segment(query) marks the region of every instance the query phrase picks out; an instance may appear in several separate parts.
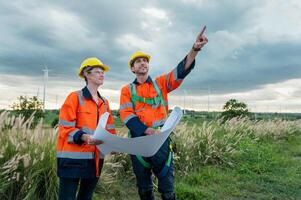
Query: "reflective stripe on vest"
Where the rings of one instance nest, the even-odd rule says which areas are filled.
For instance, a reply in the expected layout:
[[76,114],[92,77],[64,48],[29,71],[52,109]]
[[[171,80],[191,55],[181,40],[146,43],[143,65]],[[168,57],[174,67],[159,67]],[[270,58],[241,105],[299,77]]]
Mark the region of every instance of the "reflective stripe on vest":
[[76,132],[78,132],[78,129],[75,130],[70,133],[69,132],[68,141],[70,143],[74,143],[74,142],[73,138]]
[[78,99],[81,107],[82,106],[84,105],[84,99],[82,90],[78,90],[80,91],[77,91]]
[[126,103],[122,105],[120,105],[120,110],[126,109],[129,108],[133,108],[133,106],[132,102],[127,102],[129,103]]
[[133,114],[131,114],[125,118],[124,121],[125,124],[131,119],[135,117],[137,117],[137,115]]
[[62,151],[58,151],[57,154],[57,158],[63,158],[80,159],[94,159],[94,152],[76,152]]
[[59,119],[59,123],[58,124],[63,126],[70,127],[75,127],[76,123],[75,121],[70,121],[72,122],[61,119]]

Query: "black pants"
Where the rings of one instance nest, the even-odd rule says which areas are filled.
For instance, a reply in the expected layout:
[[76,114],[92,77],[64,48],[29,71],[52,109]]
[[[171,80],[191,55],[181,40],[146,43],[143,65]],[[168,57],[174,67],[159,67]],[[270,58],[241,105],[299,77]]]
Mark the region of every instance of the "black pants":
[[[131,159],[134,173],[136,177],[137,184],[138,190],[140,197],[145,196],[149,196],[149,198],[140,198],[143,199],[151,199],[153,187],[152,178],[152,172],[156,175],[160,173],[164,166],[169,154],[169,140],[167,140],[161,147],[157,153],[153,157],[143,158],[152,165],[152,168],[145,168],[139,161],[135,156],[131,155]],[[173,162],[171,162],[170,168],[165,176],[158,178],[158,189],[162,196],[173,197],[174,195],[174,169]],[[165,199],[170,199],[169,197]]]
[[[85,179],[75,178],[60,178],[59,189],[59,200],[76,200],[74,199],[81,200],[91,200],[99,178],[89,178]],[[79,184],[80,186],[79,191],[76,198],[76,192]]]

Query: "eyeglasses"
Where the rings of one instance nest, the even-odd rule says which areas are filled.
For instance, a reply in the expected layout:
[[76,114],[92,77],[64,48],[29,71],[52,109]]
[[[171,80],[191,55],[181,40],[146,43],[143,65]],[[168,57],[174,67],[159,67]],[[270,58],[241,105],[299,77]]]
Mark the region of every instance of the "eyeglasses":
[[104,73],[104,71],[102,70],[98,70],[96,71],[91,71],[91,73],[94,73],[99,74],[100,73]]
[[87,71],[88,74],[95,74],[99,75],[100,74],[104,74],[104,71],[100,69],[96,70]]

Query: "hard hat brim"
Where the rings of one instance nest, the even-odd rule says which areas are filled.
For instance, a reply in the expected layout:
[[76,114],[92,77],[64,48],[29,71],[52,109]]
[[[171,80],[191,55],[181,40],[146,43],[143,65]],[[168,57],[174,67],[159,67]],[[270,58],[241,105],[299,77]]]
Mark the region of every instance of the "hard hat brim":
[[104,72],[108,72],[110,68],[108,68],[110,67],[104,64],[102,65],[98,65],[90,66],[86,66],[80,69],[79,74],[78,72],[79,77],[84,78],[86,78],[83,76],[83,72],[86,67],[97,67],[102,68]]
[[141,58],[146,58],[148,61],[149,62],[151,58],[151,56],[145,53],[140,52],[142,53],[141,54],[137,55],[130,59],[129,64],[128,62],[130,70],[132,66],[136,59]]

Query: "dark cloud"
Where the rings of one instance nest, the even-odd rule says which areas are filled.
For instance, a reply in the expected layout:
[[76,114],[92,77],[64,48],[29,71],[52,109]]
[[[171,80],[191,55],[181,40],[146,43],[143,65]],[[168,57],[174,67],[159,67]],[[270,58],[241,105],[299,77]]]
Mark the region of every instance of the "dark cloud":
[[[160,59],[152,61],[155,67],[168,65],[175,66],[185,54],[194,40],[194,33],[198,32],[201,25],[206,23],[208,27],[207,32],[208,37],[221,30],[226,30],[233,33],[238,32],[250,24],[249,18],[253,10],[260,5],[260,1],[243,2],[239,1],[195,1],[195,3],[185,3],[181,1],[151,1],[147,2],[135,1],[95,1],[86,2],[80,1],[52,1],[46,2],[30,1],[26,3],[22,1],[12,2],[2,2],[0,8],[0,22],[3,30],[0,34],[1,41],[0,54],[0,69],[2,73],[35,76],[41,76],[44,63],[51,69],[50,76],[59,77],[70,80],[76,80],[76,74],[78,67],[83,59],[90,56],[96,56],[111,67],[111,72],[107,75],[107,79],[116,80],[115,84],[106,85],[110,88],[119,89],[122,84],[134,78],[127,69],[127,60],[132,50],[122,48],[116,41],[126,34],[133,34],[146,41],[159,41],[154,50],[160,50]],[[187,78],[183,86],[192,92],[210,86],[215,93],[223,93],[247,90],[257,88],[269,83],[274,83],[300,77],[301,73],[299,53],[301,49],[301,43],[276,41],[272,42],[261,41],[253,45],[245,44],[239,47],[239,53],[234,56],[218,57],[219,51],[203,51],[197,61],[197,67]],[[156,40],[156,35],[150,30],[142,28],[142,24],[146,17],[141,14],[142,8],[153,7],[164,10],[172,23],[170,26],[164,27],[165,35],[160,35],[161,39]],[[61,14],[68,13],[75,24],[66,24],[58,30],[56,22],[50,15],[49,9]],[[172,68],[153,70],[155,75]]]
[[299,55],[301,51],[301,44],[289,42],[278,42],[276,43],[262,43],[258,45],[253,45],[245,46],[241,51],[240,55],[235,58],[227,57],[217,64],[219,65],[212,64],[211,68],[202,63],[197,64],[196,68],[192,73],[191,77],[187,79],[184,87],[196,91],[202,88],[210,87],[217,93],[241,92],[247,90],[259,88],[267,84],[281,82],[289,79],[300,78],[301,76],[301,59]]

